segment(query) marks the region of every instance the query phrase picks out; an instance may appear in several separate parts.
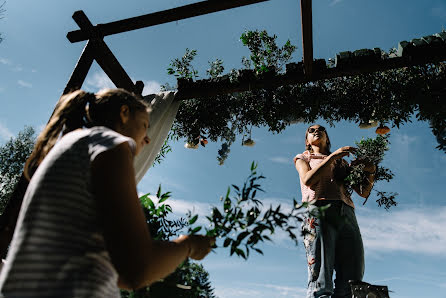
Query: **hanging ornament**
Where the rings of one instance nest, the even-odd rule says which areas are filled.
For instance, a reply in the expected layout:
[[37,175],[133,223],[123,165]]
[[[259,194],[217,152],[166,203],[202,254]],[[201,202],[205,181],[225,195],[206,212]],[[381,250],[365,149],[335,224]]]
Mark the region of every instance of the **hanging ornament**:
[[378,121],[374,120],[370,120],[367,122],[363,122],[359,124],[359,127],[362,129],[367,129],[372,128],[378,126]]
[[187,142],[188,143],[185,143],[184,147],[188,149],[197,149],[199,148],[199,144],[198,143],[196,144],[191,143]]
[[376,130],[375,132],[378,134],[383,135],[384,135],[390,132],[390,128],[387,126],[385,126],[381,124]]
[[204,148],[208,143],[207,139],[203,137],[203,138],[200,139],[200,143]]
[[255,145],[255,141],[250,138],[249,139],[243,140],[242,145],[243,146],[253,147]]

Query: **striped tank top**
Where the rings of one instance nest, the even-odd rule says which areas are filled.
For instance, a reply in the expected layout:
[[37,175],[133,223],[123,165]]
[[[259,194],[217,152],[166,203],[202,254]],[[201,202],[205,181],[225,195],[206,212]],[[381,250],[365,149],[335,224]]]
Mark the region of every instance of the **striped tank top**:
[[101,225],[98,219],[98,206],[92,191],[90,165],[98,155],[126,141],[134,151],[136,145],[133,140],[105,127],[94,127],[70,132],[59,140],[40,165],[31,180],[25,195],[8,255],[0,276],[0,293],[4,297],[121,297],[117,284],[118,276],[106,248]]

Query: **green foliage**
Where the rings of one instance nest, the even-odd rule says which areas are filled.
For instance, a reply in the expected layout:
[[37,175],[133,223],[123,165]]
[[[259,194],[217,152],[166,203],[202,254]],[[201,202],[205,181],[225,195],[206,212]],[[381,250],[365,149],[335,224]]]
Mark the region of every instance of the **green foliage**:
[[157,202],[155,203],[150,197],[150,193],[143,195],[140,199],[141,203],[144,208],[144,211],[147,221],[152,238],[156,240],[168,240],[172,237],[178,235],[180,231],[188,225],[188,224],[185,218],[181,218],[174,220],[168,219],[168,215],[172,212],[171,206],[165,203],[171,196],[171,192],[161,193],[161,184],[158,189],[156,194]]
[[[121,297],[129,298],[160,297],[188,297],[193,298],[197,297],[210,298],[214,298],[213,289],[209,280],[209,275],[202,265],[186,260],[170,275],[164,279],[157,282],[148,287],[133,291],[121,291]],[[162,192],[160,185],[155,195],[156,199],[152,200],[149,193],[139,197],[144,211],[152,238],[156,240],[168,240],[172,237],[178,236],[182,230],[191,223],[184,218],[174,219],[167,219],[172,212],[171,206],[166,202],[171,196],[171,192]]]
[[174,75],[175,77],[184,78],[190,78],[190,79],[199,77],[198,76],[198,71],[195,70],[191,64],[191,62],[197,54],[197,50],[189,50],[187,47],[185,55],[179,59],[177,58],[172,61],[169,68],[168,67],[167,71],[169,75]]
[[[367,123],[372,120],[397,127],[409,121],[415,115],[419,121],[429,121],[433,132],[439,144],[437,148],[446,152],[446,106],[444,102],[444,87],[446,83],[446,63],[440,63],[408,67],[346,77],[342,77],[305,83],[286,85],[270,89],[264,89],[183,101],[176,118],[174,125],[176,135],[189,141],[194,140],[201,135],[214,142],[220,141],[225,145],[219,150],[218,161],[221,165],[227,157],[237,135],[245,135],[251,127],[266,127],[274,133],[279,133],[292,123],[297,122],[312,123],[319,119],[323,119],[332,125],[336,122],[345,121],[356,123]],[[275,34],[271,37],[264,31],[249,31],[242,34],[241,41],[252,51],[249,58],[243,57],[242,64],[247,68],[253,68],[258,72],[274,67],[279,68],[289,60],[294,49],[288,42],[280,49],[275,43]],[[237,80],[239,72],[233,69],[228,74],[231,81]],[[382,52],[382,57],[388,57],[393,50],[388,53]],[[193,59],[188,59],[189,67]],[[190,74],[192,70],[181,72]],[[185,57],[191,51],[187,50]]]
[[216,78],[223,73],[224,70],[223,61],[219,59],[214,60],[216,61],[210,62],[209,60],[209,64],[210,68],[206,71],[206,73],[210,78]]
[[257,74],[267,72],[273,70],[280,71],[285,64],[291,59],[292,54],[295,50],[296,46],[292,45],[289,39],[282,48],[278,47],[276,43],[277,35],[269,36],[266,30],[259,31],[258,29],[254,31],[246,31],[241,35],[240,39],[245,46],[247,46],[251,53],[249,59],[245,57],[242,58],[242,63],[247,69],[251,69],[251,64]]
[[[5,11],[4,6],[6,2],[5,0],[1,5],[0,3],[0,19],[3,19],[3,15],[6,10]],[[3,40],[3,38],[0,32],[0,44]]]
[[[258,192],[264,192],[259,183],[266,178],[257,173],[257,164],[253,162],[251,165],[251,172],[241,188],[235,184],[228,188],[226,194],[220,198],[222,204],[222,208],[213,207],[211,215],[205,218],[210,222],[206,230],[206,235],[213,236],[223,239],[223,247],[230,249],[230,255],[234,254],[245,259],[249,257],[251,250],[263,255],[263,251],[259,248],[259,244],[266,241],[271,241],[271,236],[278,230],[285,231],[293,241],[297,244],[297,232],[301,230],[297,222],[302,221],[300,209],[306,205],[298,205],[295,200],[291,211],[285,212],[280,205],[274,207],[264,208],[262,203],[256,196]],[[201,226],[189,227],[189,232],[193,233],[200,230]],[[196,214],[189,223],[192,225],[196,221],[198,216]],[[236,194],[231,197],[231,190]]]
[[204,269],[202,265],[186,260],[176,271],[164,279],[163,281],[152,284],[149,291],[151,298],[177,297],[180,298],[215,298],[214,291],[209,280],[209,273]]
[[0,147],[0,214],[3,213],[5,207],[13,193],[23,171],[24,164],[31,153],[34,146],[35,140],[34,129],[31,127],[25,127],[15,138],[11,138],[10,140]]
[[178,141],[179,137],[175,134],[174,130],[170,130],[158,154],[155,158],[153,165],[154,166],[161,163],[165,158],[167,154],[168,153],[172,151],[172,147],[170,146],[170,142],[174,141]]
[[[379,165],[384,160],[385,152],[389,150],[389,134],[383,135],[378,135],[374,138],[367,138],[355,143],[357,144],[357,149],[354,153],[356,160],[359,160],[372,163],[377,166],[374,178],[376,182],[383,180],[389,182],[394,176],[390,169],[384,167]],[[347,191],[351,194],[356,187],[362,191],[363,186],[369,183],[368,180],[368,176],[364,171],[364,163],[350,166],[348,174],[344,181]],[[384,206],[387,211],[392,206],[396,206],[395,198],[398,193],[389,193],[375,190],[378,197],[377,202],[379,206]],[[365,205],[367,199],[364,202]]]

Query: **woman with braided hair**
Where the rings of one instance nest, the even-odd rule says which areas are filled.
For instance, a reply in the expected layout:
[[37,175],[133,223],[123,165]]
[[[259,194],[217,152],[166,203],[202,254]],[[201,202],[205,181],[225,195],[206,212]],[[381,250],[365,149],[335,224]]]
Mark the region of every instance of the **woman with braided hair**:
[[33,152],[25,165],[25,174],[30,181],[22,206],[6,262],[0,276],[0,293],[5,297],[120,297],[119,287],[126,289],[137,289],[166,276],[188,257],[201,260],[209,253],[215,239],[203,236],[183,236],[173,241],[155,241],[151,238],[137,194],[133,163],[133,159],[150,140],[146,133],[149,123],[150,108],[140,97],[121,89],[104,90],[96,95],[79,90],[62,97],[48,124],[38,138]]

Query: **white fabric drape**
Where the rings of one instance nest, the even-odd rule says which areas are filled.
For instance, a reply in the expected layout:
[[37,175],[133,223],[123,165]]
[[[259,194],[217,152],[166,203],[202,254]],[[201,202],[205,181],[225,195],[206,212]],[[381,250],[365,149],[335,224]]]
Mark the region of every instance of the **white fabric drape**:
[[136,156],[134,162],[136,181],[139,182],[152,165],[164,142],[170,130],[178,110],[181,101],[175,101],[175,92],[170,91],[168,92],[163,92],[156,94],[152,94],[144,97],[144,99],[150,103],[152,108],[149,118],[149,122],[150,124],[147,133],[151,141],[148,145],[144,146],[143,150]]

